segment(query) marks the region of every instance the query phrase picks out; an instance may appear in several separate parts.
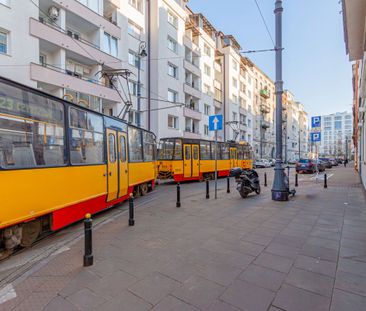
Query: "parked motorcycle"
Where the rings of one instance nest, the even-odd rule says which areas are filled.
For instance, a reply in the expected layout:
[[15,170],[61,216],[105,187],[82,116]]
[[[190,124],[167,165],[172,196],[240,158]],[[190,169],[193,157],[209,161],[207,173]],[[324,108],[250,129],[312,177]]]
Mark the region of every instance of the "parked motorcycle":
[[237,189],[240,194],[242,198],[246,198],[251,192],[254,192],[259,195],[261,191],[260,184],[259,176],[255,170],[244,169],[244,170],[238,167],[237,168],[233,168],[230,172],[230,176],[235,177],[235,180],[237,184]]

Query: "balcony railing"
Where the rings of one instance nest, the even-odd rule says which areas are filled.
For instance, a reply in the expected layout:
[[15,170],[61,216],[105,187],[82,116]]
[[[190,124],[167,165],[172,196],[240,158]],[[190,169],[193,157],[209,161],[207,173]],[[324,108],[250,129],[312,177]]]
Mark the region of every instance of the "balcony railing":
[[267,89],[261,89],[260,92],[260,96],[262,96],[264,98],[268,99],[270,96],[270,91]]
[[40,22],[50,27],[75,39],[86,44],[99,50],[100,50],[100,47],[97,45],[87,40],[76,34],[69,31],[67,31],[63,29],[57,25],[49,21],[49,19],[41,16],[40,15],[39,20]]
[[108,87],[104,82],[90,78],[91,77],[84,76],[78,73],[74,72],[70,70],[64,69],[50,64],[44,63],[43,63],[39,65],[41,65],[44,67],[69,75],[91,83],[103,86]]

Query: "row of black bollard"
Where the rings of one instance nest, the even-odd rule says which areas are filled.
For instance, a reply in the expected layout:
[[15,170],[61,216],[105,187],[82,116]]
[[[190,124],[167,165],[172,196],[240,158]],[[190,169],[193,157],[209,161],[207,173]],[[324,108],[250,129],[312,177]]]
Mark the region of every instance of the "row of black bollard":
[[327,188],[327,174],[324,174],[324,188]]
[[227,193],[230,193],[230,178],[228,175],[227,180]]
[[209,199],[210,198],[209,193],[209,181],[210,180],[206,179],[206,199]]
[[298,173],[296,173],[295,178],[295,187],[298,187]]
[[90,215],[89,213],[85,215],[84,224],[84,237],[85,235],[84,243],[85,252],[84,250],[83,264],[84,266],[85,267],[93,265],[92,243],[92,224],[91,213]]
[[264,186],[267,187],[267,175],[265,171],[264,176]]
[[129,226],[133,226],[135,225],[134,214],[134,198],[132,192],[129,199]]
[[176,207],[179,208],[181,207],[180,196],[180,184],[178,181],[177,186],[177,194]]

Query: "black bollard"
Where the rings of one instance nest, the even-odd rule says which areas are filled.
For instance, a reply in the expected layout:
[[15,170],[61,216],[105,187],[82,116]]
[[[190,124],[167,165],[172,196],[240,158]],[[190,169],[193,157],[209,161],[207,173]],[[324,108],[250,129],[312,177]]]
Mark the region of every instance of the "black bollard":
[[92,221],[91,216],[89,213],[85,215],[84,225],[85,241],[85,248],[83,264],[84,266],[85,267],[93,265],[92,243]]
[[180,184],[178,181],[177,186],[177,199],[176,206],[177,208],[181,207],[180,196]]
[[228,175],[227,180],[227,193],[230,193],[230,178]]
[[298,187],[298,173],[296,173],[295,178],[295,187]]
[[210,180],[206,179],[206,199],[209,199],[210,198],[209,193],[209,181]]
[[264,176],[264,186],[267,187],[267,175],[265,171]]
[[324,188],[327,188],[327,174],[324,174]]
[[130,194],[129,203],[129,226],[133,226],[135,225],[134,214],[134,198],[132,193]]

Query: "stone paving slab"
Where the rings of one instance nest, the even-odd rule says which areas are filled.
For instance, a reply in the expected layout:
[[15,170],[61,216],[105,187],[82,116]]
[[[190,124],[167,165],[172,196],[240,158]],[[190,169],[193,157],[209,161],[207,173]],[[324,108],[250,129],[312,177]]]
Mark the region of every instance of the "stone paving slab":
[[[260,196],[254,195],[245,200],[241,199],[233,186],[230,194],[226,194],[225,188],[226,180],[219,180],[219,200],[205,200],[205,183],[182,183],[182,208],[175,208],[175,186],[167,184],[157,188],[150,202],[140,206],[136,199],[136,227],[128,227],[126,213],[94,230],[94,266],[82,268],[83,241],[81,240],[51,257],[33,271],[8,286],[6,291],[0,291],[0,310],[55,311],[93,310],[160,311],[170,310],[251,311],[321,311],[366,310],[366,207],[365,196],[353,169],[340,167],[332,170],[334,174],[328,181],[328,189],[324,189],[308,176],[301,176],[297,195],[288,202],[274,202],[270,200],[270,187],[264,188]],[[273,175],[269,170],[268,179],[270,185]]]

